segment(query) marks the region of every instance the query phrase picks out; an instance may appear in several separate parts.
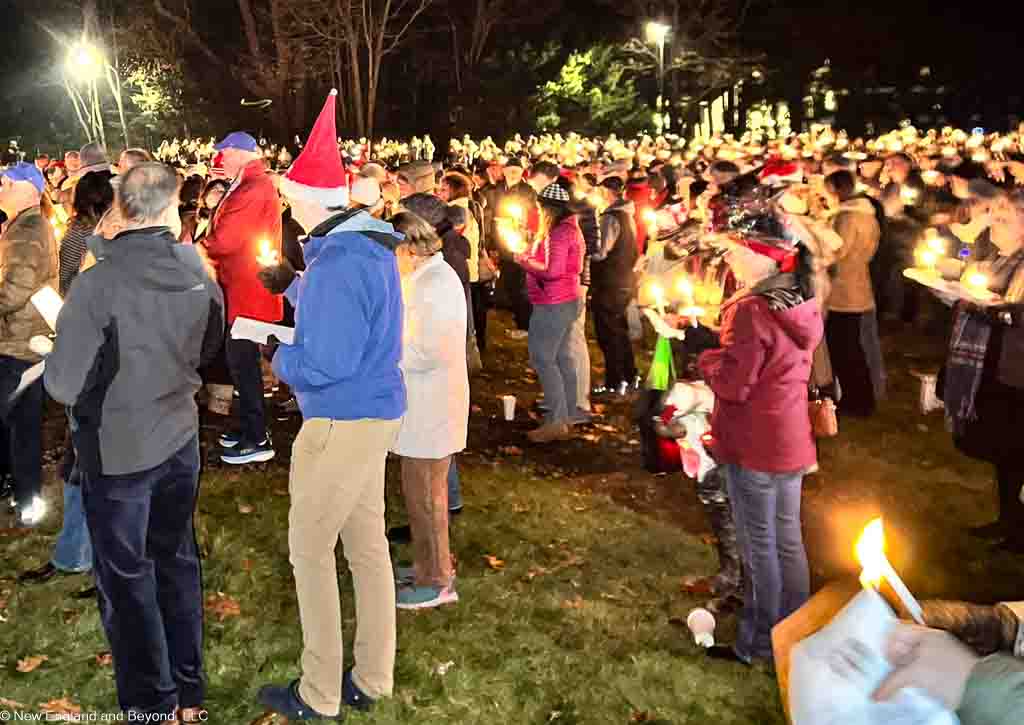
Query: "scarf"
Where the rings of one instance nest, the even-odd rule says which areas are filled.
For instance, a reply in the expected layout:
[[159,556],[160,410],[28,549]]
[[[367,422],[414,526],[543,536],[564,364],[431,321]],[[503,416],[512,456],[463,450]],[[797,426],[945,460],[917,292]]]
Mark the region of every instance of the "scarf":
[[[962,435],[967,424],[977,419],[975,400],[983,378],[986,357],[992,333],[992,325],[983,313],[973,311],[961,301],[955,308],[949,351],[947,358],[944,400],[947,416],[951,419],[955,434]],[[990,277],[990,291],[1006,297],[1007,301],[1014,302],[1024,278],[1024,249],[1009,256],[1001,256],[980,264],[979,269]]]

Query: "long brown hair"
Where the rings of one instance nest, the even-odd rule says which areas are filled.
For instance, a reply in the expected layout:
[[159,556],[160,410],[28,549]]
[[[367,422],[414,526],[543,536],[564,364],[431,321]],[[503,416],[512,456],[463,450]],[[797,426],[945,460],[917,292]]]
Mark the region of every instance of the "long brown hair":
[[549,203],[542,199],[539,204],[540,212],[540,222],[539,237],[544,238],[549,237],[552,231],[559,225],[567,219],[575,215],[567,204]]

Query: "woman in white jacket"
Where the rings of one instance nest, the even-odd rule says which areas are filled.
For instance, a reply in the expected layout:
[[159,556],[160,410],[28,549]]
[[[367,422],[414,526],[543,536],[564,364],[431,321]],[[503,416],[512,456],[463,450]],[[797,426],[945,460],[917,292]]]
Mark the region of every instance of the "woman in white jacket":
[[441,252],[442,242],[429,224],[412,213],[402,212],[391,219],[392,225],[406,237],[396,250],[405,306],[402,368],[407,389],[408,408],[393,451],[402,457],[402,486],[408,512],[414,552],[414,568],[395,572],[400,586],[397,599],[399,609],[423,609],[457,601],[448,540],[448,495],[447,478],[452,456],[466,447],[469,407],[469,386],[466,360],[467,308],[464,289],[457,274],[445,261]]

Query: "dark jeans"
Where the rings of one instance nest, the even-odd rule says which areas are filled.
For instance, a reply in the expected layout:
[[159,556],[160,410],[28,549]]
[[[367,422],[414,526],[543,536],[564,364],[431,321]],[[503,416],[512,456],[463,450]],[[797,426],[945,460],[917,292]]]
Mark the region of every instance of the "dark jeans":
[[630,290],[619,290],[595,289],[592,296],[592,312],[597,340],[605,359],[605,387],[616,391],[623,382],[632,384],[637,376],[632,345],[629,334],[626,312],[631,297]]
[[478,349],[482,355],[485,351],[487,343],[487,317],[490,304],[488,287],[490,283],[478,282],[470,284],[472,313]]
[[738,541],[743,558],[744,606],[740,616],[735,652],[746,661],[756,658],[772,660],[773,656],[771,633],[774,626],[805,604],[809,597],[809,569],[802,537],[800,516],[803,473],[776,474],[754,471],[730,463],[726,468],[729,494],[735,521]]
[[81,475],[86,518],[93,545],[101,617],[113,655],[119,703],[124,711],[171,714],[177,705],[186,708],[202,705],[206,691],[202,663],[203,605],[200,566],[192,519],[197,496],[200,463],[198,437],[194,438],[162,465],[144,472],[118,476]]
[[42,377],[19,391],[22,374],[34,364],[6,356],[0,356],[0,437],[4,438],[0,449],[0,474],[10,474],[14,481],[15,500],[19,508],[27,506],[41,491],[42,453],[42,425],[44,394]]
[[839,413],[857,417],[868,417],[874,414],[876,407],[876,392],[865,337],[865,315],[874,315],[873,311],[865,313],[847,313],[830,311],[826,323],[826,338],[832,362],[833,372],[841,388],[842,395],[838,405]]
[[234,384],[239,396],[240,424],[239,431],[246,442],[257,443],[264,441],[267,435],[267,427],[265,422],[263,381],[259,346],[254,342],[248,340],[228,339],[225,343],[226,360]]

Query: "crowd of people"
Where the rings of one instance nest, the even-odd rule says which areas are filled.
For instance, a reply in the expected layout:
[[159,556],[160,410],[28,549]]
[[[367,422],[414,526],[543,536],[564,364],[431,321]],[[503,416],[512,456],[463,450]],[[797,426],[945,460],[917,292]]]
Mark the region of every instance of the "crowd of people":
[[[218,442],[227,466],[269,462],[277,453],[267,425],[263,380],[271,369],[304,421],[291,453],[289,547],[303,634],[302,677],[260,690],[262,704],[294,720],[337,717],[345,706],[364,710],[393,691],[397,609],[426,609],[458,602],[448,523],[462,508],[456,455],[466,447],[471,375],[485,365],[493,306],[508,308],[542,388],[543,422],[527,435],[534,445],[556,445],[590,422],[595,399],[637,400],[651,465],[692,475],[717,537],[722,571],[691,586],[711,595],[714,611],[740,610],[737,641],[708,653],[748,664],[773,661],[771,628],[805,604],[811,591],[800,517],[802,481],[818,467],[815,436],[835,434],[808,410],[827,400],[844,416],[873,416],[887,392],[878,322],[908,322],[946,341],[948,352],[938,388],[958,448],[995,466],[999,495],[999,521],[972,532],[1024,553],[1024,478],[1013,435],[1024,404],[1021,319],[1024,273],[1024,136],[904,129],[865,142],[821,126],[794,137],[585,139],[576,135],[452,142],[446,162],[435,164],[433,142],[338,143],[332,94],[298,155],[235,131],[216,143],[174,140],[151,153],[127,148],[114,163],[100,145],[8,166],[0,187],[0,454],[2,484],[21,526],[35,527],[43,517],[41,436],[45,393],[67,408],[63,525],[47,564],[21,575],[24,584],[91,570],[106,634],[112,647],[121,709],[195,723],[205,718],[200,567],[192,522],[200,472],[197,398],[224,414],[237,396],[237,416]],[[999,303],[932,293],[902,273],[922,261],[921,249],[972,270]],[[340,538],[353,577],[357,619],[353,668],[344,665],[335,547]],[[1020,664],[1002,660],[970,686],[1001,692],[1010,723],[1024,687]],[[388,454],[398,456],[409,527],[385,532],[384,483]],[[667,375],[638,375],[635,348],[644,337],[641,308],[662,339]],[[254,339],[230,333],[239,319],[293,327],[294,339]],[[64,298],[53,335],[34,296],[47,286]],[[932,663],[913,658],[904,646],[908,685],[929,686]],[[412,540],[413,565],[392,567],[388,538]],[[586,310],[605,364],[603,381],[592,381]],[[963,703],[986,699],[968,688]]]

